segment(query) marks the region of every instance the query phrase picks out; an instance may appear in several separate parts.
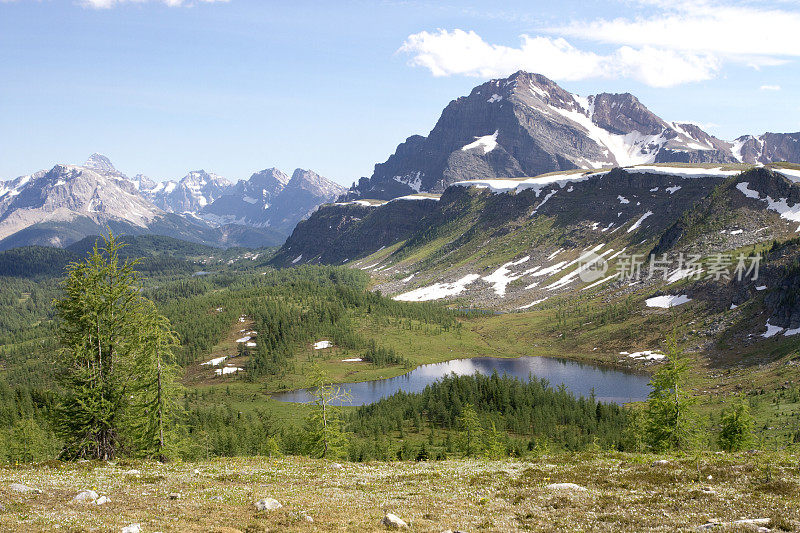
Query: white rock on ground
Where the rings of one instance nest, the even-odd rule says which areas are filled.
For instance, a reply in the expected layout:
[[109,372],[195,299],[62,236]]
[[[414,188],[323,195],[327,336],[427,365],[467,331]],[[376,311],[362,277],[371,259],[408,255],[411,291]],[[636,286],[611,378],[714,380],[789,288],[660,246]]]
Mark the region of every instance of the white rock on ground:
[[756,518],[754,519],[745,519],[726,522],[713,521],[698,527],[699,530],[708,530],[718,528],[727,529],[727,528],[743,526],[751,526],[760,529],[760,526],[768,526],[771,520],[770,518]]
[[78,493],[73,499],[74,501],[83,502],[93,502],[99,498],[98,493],[93,490],[83,490]]
[[93,502],[97,505],[102,505],[109,502],[110,500],[107,496],[103,495],[104,496],[101,496]]
[[270,510],[274,510],[283,507],[281,503],[276,500],[272,498],[266,498],[256,502],[255,506],[258,511]]
[[121,533],[139,533],[141,532],[141,528],[140,524],[136,523],[133,523],[128,526],[124,527],[121,529]]
[[126,476],[127,475],[133,475],[137,476],[141,474],[140,470],[132,469],[124,472]]
[[389,528],[398,529],[408,528],[407,523],[397,516],[392,513],[387,513],[380,522],[383,525]]
[[32,492],[37,494],[41,494],[42,492],[41,490],[30,487],[24,484],[18,483],[13,483],[9,485],[9,489],[16,492],[25,493]]
[[651,467],[667,466],[669,463],[670,462],[664,459],[660,459],[662,460],[657,460],[652,463],[651,462]]
[[555,491],[571,491],[584,492],[588,490],[581,486],[574,483],[554,483],[546,486],[547,489]]

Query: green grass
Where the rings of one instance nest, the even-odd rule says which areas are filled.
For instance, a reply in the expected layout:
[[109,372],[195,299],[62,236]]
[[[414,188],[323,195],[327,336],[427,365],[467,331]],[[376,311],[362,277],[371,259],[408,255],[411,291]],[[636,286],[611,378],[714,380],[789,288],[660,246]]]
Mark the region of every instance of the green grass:
[[[134,461],[44,464],[0,467],[0,493],[6,510],[0,514],[0,528],[4,531],[116,531],[132,523],[140,523],[143,532],[162,531],[260,532],[271,531],[379,531],[378,521],[389,511],[411,524],[412,531],[643,531],[691,531],[710,520],[731,521],[743,518],[768,518],[773,531],[795,531],[800,519],[800,475],[793,450],[775,454],[706,454],[684,457],[624,454],[609,452],[551,455],[525,460],[451,460],[439,462],[347,463],[336,469],[327,461],[298,458],[241,458],[166,464]],[[71,501],[78,491],[89,488],[109,497],[111,502],[100,506]],[[284,507],[273,511],[257,511],[253,503],[266,497],[276,498]],[[17,481],[43,491],[39,494],[12,492],[7,486]],[[574,492],[547,488],[551,483],[576,483],[587,490]],[[654,459],[667,459],[667,465],[651,466]],[[180,499],[170,499],[171,492],[180,494]]]

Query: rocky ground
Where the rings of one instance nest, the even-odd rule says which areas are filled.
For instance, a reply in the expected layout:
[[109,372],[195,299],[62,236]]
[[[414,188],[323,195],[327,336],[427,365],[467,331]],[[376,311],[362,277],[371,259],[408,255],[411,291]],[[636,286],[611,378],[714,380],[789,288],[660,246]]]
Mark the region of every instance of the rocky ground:
[[729,455],[720,454],[678,458],[601,452],[563,455],[543,455],[533,460],[456,460],[444,462],[343,464],[303,458],[254,458],[216,459],[198,463],[92,462],[66,464],[55,462],[32,466],[7,466],[0,469],[0,531],[122,531],[126,533],[165,531],[380,531],[397,527],[414,531],[694,531],[712,529],[731,531],[795,531],[800,523],[800,476],[796,455],[756,453]]

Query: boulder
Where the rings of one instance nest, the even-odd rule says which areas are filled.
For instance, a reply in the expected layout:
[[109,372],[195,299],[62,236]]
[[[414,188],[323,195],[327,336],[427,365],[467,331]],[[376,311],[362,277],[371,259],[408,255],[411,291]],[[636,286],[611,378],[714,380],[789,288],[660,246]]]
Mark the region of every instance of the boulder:
[[273,510],[283,507],[281,503],[276,500],[272,498],[266,498],[256,502],[255,506],[258,511]]
[[23,493],[27,493],[31,492],[37,494],[41,494],[42,492],[41,490],[30,487],[24,484],[18,483],[13,483],[8,486],[13,491]]
[[705,524],[698,527],[699,530],[709,530],[718,528],[725,529],[730,528],[745,527],[749,526],[760,531],[762,527],[764,528],[770,524],[771,520],[770,518],[756,518],[754,519],[744,519],[728,522],[714,521],[710,521]]
[[102,505],[109,502],[110,500],[107,496],[103,495],[96,499],[94,502],[97,505]]
[[553,483],[546,486],[547,489],[553,491],[564,491],[581,492],[585,492],[588,490],[586,488],[581,486],[574,483]]
[[669,461],[668,461],[664,459],[660,459],[662,460],[657,460],[652,463],[651,462],[651,467],[660,467],[665,466],[669,464]]
[[83,502],[92,502],[96,501],[99,497],[98,493],[93,490],[85,490],[78,493],[73,499],[74,501]]
[[381,519],[380,523],[384,526],[388,528],[395,529],[400,529],[409,528],[406,522],[394,514],[392,513],[388,513]]
[[121,529],[121,533],[141,533],[141,528],[140,524],[137,523],[133,523]]

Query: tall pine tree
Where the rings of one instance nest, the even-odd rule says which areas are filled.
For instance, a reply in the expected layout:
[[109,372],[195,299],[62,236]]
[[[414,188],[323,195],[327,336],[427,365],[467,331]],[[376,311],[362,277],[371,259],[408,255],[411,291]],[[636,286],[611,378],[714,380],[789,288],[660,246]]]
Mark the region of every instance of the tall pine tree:
[[673,332],[666,340],[667,350],[667,361],[661,364],[650,380],[651,390],[645,411],[645,440],[650,447],[656,451],[677,450],[685,450],[697,445],[698,429],[698,419],[693,409],[695,399],[691,393],[687,383],[689,368],[689,361],[678,344],[677,334]]
[[312,393],[314,398],[312,402],[313,408],[306,421],[306,453],[314,457],[327,458],[343,458],[346,454],[348,439],[342,427],[342,423],[337,409],[334,404],[350,402],[351,398],[349,391],[343,389],[339,386],[331,383],[326,373],[315,365],[311,375]]
[[54,302],[60,317],[59,338],[62,347],[58,359],[64,393],[58,411],[57,427],[64,442],[62,458],[79,458],[112,459],[122,450],[130,454],[164,457],[164,434],[167,411],[174,388],[169,359],[174,337],[168,322],[158,314],[153,304],[141,296],[138,276],[135,270],[136,261],[121,260],[119,252],[123,245],[110,233],[100,248],[96,243],[87,260],[69,264],[67,277],[63,283],[63,298]]

